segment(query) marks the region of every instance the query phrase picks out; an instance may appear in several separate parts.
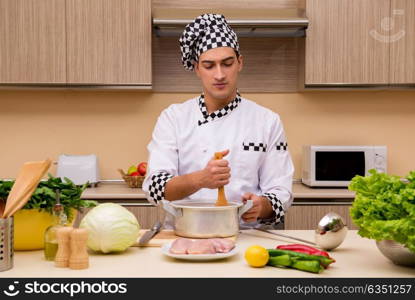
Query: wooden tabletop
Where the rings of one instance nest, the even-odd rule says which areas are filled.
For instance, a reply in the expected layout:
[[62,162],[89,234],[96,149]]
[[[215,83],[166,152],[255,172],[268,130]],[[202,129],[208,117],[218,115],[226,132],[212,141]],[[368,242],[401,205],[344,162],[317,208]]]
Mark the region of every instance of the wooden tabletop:
[[[249,267],[244,260],[244,250],[251,245],[261,245],[266,248],[273,248],[277,245],[293,243],[294,241],[251,230],[240,233],[237,239],[237,254],[229,258],[215,261],[182,261],[165,256],[159,247],[132,247],[120,254],[90,254],[90,268],[83,270],[75,270],[56,268],[52,262],[44,260],[42,251],[20,251],[15,253],[13,269],[0,273],[0,277],[106,277],[110,278],[117,277],[238,277],[248,277],[252,278],[265,277],[283,278],[294,277],[401,277],[415,277],[415,268],[398,266],[392,263],[382,255],[375,245],[375,241],[362,238],[354,231],[350,230],[344,242],[336,249],[329,254],[337,261],[320,274],[316,274],[290,269],[284,269],[272,267],[256,268]],[[285,230],[280,232],[308,240],[313,239],[313,231],[303,231]]]

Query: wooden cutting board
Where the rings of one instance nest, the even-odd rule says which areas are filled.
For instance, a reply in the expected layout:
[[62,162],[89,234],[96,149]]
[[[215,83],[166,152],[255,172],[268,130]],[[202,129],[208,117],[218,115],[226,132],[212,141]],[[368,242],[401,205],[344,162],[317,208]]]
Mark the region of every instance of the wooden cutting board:
[[[175,235],[173,230],[162,230],[157,234],[145,245],[142,247],[161,247],[163,244],[171,242],[180,237],[180,236]],[[138,242],[141,237],[144,233],[148,231],[149,230],[142,230],[144,229],[140,230],[140,234],[135,244],[131,245],[138,248]],[[236,236],[228,237],[234,241],[236,240]]]

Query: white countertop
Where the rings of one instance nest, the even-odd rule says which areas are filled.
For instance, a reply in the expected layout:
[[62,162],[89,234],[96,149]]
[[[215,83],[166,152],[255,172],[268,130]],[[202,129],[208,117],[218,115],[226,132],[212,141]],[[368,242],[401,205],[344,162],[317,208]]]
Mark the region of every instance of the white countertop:
[[305,198],[317,198],[346,199],[352,199],[355,197],[355,193],[351,191],[346,188],[311,188],[301,183],[293,183],[293,193],[294,199]]
[[145,194],[141,188],[130,188],[126,183],[122,182],[100,182],[97,187],[87,188],[83,193],[81,197],[84,199],[139,199],[146,200]]
[[[267,266],[263,268],[253,268],[248,266],[244,259],[244,253],[247,247],[257,244],[267,248],[275,248],[275,245],[293,243],[293,240],[286,239],[260,232],[249,230],[239,235],[236,241],[239,250],[236,255],[222,260],[204,262],[178,260],[165,256],[159,247],[146,247],[142,248],[132,247],[125,252],[118,254],[89,254],[90,268],[82,270],[73,270],[65,268],[55,268],[53,262],[44,260],[42,251],[16,251],[14,258],[14,266],[11,270],[0,272],[0,277],[75,277],[79,278],[88,277],[192,277],[246,277],[251,278],[266,277],[270,278],[307,277],[317,278],[326,277],[382,277],[386,278],[397,277],[415,277],[415,268],[404,267],[393,264],[380,253],[373,240],[362,238],[353,230],[349,230],[344,242],[330,254],[336,261],[330,267],[319,274],[310,273],[291,269],[284,269]],[[313,239],[313,231],[303,230],[299,231],[291,230],[284,230],[279,232],[306,239]],[[265,239],[264,235],[270,237]]]
[[[129,188],[126,183],[119,181],[121,182],[102,182],[98,184],[98,187],[87,188],[82,195],[82,199],[107,199],[144,200],[146,199],[145,194],[141,188]],[[322,199],[353,199],[355,194],[346,188],[311,188],[306,186],[301,183],[293,183],[293,191],[294,199],[315,199],[317,198]]]

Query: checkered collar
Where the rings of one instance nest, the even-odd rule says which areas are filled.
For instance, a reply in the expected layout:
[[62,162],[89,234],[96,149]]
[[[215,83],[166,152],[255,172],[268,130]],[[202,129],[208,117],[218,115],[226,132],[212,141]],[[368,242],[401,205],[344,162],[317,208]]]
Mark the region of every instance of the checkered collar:
[[203,118],[204,119],[198,120],[198,125],[200,126],[207,123],[222,117],[228,114],[237,108],[242,99],[239,93],[240,92],[237,92],[236,97],[229,103],[224,107],[209,114],[208,113],[205,103],[205,99],[203,94],[199,96],[198,100],[200,111],[202,112]]

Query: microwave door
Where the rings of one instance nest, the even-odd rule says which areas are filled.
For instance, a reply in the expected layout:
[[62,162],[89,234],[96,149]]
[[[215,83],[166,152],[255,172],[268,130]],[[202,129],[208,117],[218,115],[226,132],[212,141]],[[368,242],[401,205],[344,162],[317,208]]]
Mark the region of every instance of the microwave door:
[[356,175],[365,175],[365,151],[315,151],[315,178],[316,182],[325,182],[330,186],[347,186],[351,179]]

